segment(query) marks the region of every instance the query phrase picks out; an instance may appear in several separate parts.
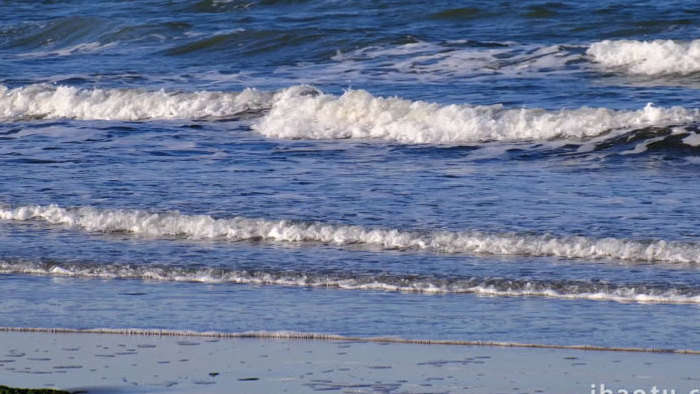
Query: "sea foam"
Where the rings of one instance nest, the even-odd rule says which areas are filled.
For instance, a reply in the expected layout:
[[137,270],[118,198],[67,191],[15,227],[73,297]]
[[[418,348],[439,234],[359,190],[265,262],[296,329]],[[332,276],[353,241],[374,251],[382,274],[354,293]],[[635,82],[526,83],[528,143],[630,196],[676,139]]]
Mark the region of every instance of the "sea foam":
[[0,120],[11,121],[33,119],[49,119],[66,118],[84,120],[123,120],[128,121],[158,119],[216,119],[234,116],[247,111],[259,110],[267,105],[271,94],[253,89],[247,89],[241,92],[196,92],[192,93],[157,91],[149,91],[141,89],[80,89],[68,86],[57,86],[46,84],[35,84],[12,89],[0,85]]
[[641,110],[615,110],[604,108],[586,108],[554,110],[519,108],[506,108],[501,105],[482,106],[465,104],[449,105],[391,97],[375,96],[364,90],[349,90],[341,95],[326,94],[311,86],[298,85],[272,93],[249,89],[239,92],[197,92],[191,93],[141,90],[137,89],[79,89],[74,87],[39,84],[11,89],[0,85],[0,121],[67,118],[82,120],[158,120],[189,119],[208,120],[233,118],[246,114],[257,116],[252,122],[251,128],[266,137],[297,139],[377,139],[409,144],[458,144],[503,141],[510,142],[560,140],[583,140],[604,135],[612,131],[627,131],[646,127],[693,123],[700,119],[700,110],[678,107],[662,108],[649,104]]
[[661,108],[649,104],[644,109],[633,111],[619,111],[603,108],[584,108],[569,110],[550,111],[541,109],[509,109],[502,106],[444,105],[420,101],[414,101],[393,97],[377,97],[364,90],[350,90],[339,96],[323,93],[309,86],[297,86],[278,92],[273,98],[270,111],[260,120],[253,125],[253,129],[268,137],[299,139],[380,139],[406,143],[432,143],[453,144],[495,141],[539,141],[557,139],[573,139],[578,140],[598,136],[612,130],[638,128],[675,123],[685,123],[700,119],[700,112],[679,107]]
[[602,259],[690,264],[700,264],[700,244],[693,242],[677,242],[661,240],[638,240],[607,238],[600,239],[578,236],[531,235],[514,233],[489,233],[477,231],[411,231],[407,230],[284,220],[275,220],[238,217],[217,219],[207,215],[187,215],[176,212],[156,213],[142,210],[102,209],[91,207],[64,208],[53,204],[15,207],[0,206],[0,220],[26,221],[35,220],[91,231],[129,233],[140,236],[165,237],[184,237],[192,239],[217,239],[231,241],[260,240],[270,242],[301,242],[345,246],[349,245],[400,250],[424,250],[440,253],[530,256],[553,256],[565,258]]
[[585,281],[545,281],[528,279],[484,278],[439,278],[428,276],[412,275],[408,276],[383,274],[379,275],[341,273],[343,274],[286,271],[274,272],[230,269],[226,268],[189,268],[147,264],[70,263],[54,262],[48,263],[0,260],[0,274],[24,274],[57,277],[72,277],[110,279],[129,279],[171,282],[193,282],[213,284],[236,284],[296,287],[316,287],[352,290],[416,293],[429,295],[444,294],[469,294],[498,297],[542,297],[562,299],[647,303],[685,303],[700,304],[700,289],[652,286],[641,284],[619,284]]
[[700,71],[700,40],[685,41],[663,40],[644,41],[628,40],[606,40],[591,44],[586,53],[595,61],[606,67],[620,68],[630,73],[647,75],[668,74],[688,74]]

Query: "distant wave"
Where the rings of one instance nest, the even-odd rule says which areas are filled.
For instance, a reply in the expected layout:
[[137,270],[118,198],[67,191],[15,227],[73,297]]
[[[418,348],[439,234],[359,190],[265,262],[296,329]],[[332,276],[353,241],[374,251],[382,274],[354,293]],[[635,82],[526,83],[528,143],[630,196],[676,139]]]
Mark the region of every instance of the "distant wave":
[[326,80],[337,80],[338,75],[353,81],[362,81],[389,80],[396,83],[404,81],[419,81],[423,83],[444,82],[451,82],[458,78],[470,78],[484,76],[501,76],[512,77],[575,72],[579,70],[578,63],[586,63],[583,54],[586,47],[554,45],[545,46],[535,45],[522,45],[512,42],[482,42],[465,40],[437,43],[421,41],[390,46],[372,45],[348,52],[338,52],[328,64],[301,67],[313,71],[314,76]]
[[206,215],[185,215],[177,212],[157,213],[142,210],[100,209],[89,207],[65,208],[53,205],[13,207],[0,205],[0,219],[17,221],[38,220],[52,224],[63,225],[88,231],[129,233],[141,236],[170,237],[185,237],[193,239],[219,239],[231,241],[258,240],[272,242],[307,242],[342,246],[353,245],[363,245],[376,248],[425,250],[441,253],[535,256],[553,256],[566,258],[603,259],[691,264],[700,264],[700,244],[693,242],[671,242],[663,240],[631,240],[610,238],[598,239],[578,236],[558,237],[547,235],[525,235],[514,233],[487,233],[476,231],[451,232],[447,231],[407,231],[399,229],[371,228],[360,226],[337,225],[314,222],[256,219],[237,217],[226,219],[216,219]]
[[645,284],[628,284],[622,285],[597,281],[548,280],[492,278],[438,278],[429,276],[385,274],[378,275],[360,274],[342,274],[280,271],[276,272],[214,268],[188,268],[146,264],[120,264],[11,262],[0,260],[0,273],[111,279],[133,279],[178,282],[192,282],[230,284],[269,285],[304,287],[319,287],[349,290],[363,290],[431,294],[473,294],[481,296],[514,297],[544,297],[562,299],[649,303],[685,303],[700,304],[700,288],[677,288],[670,286],[652,286]]
[[687,74],[700,72],[700,40],[685,41],[663,40],[644,41],[628,40],[606,40],[591,44],[586,53],[595,61],[606,67],[618,68],[630,73],[648,75],[679,74]]
[[[492,79],[496,77],[516,78],[525,77],[541,78],[551,76],[576,74],[598,69],[650,76],[676,74],[683,75],[700,72],[700,41],[664,40],[643,41],[629,40],[604,40],[586,45],[574,44],[544,45],[522,44],[515,42],[482,42],[466,40],[438,42],[421,41],[394,45],[372,45],[346,52],[339,52],[331,58],[332,62],[281,67],[284,75],[299,73],[305,75],[314,74],[314,80],[337,84],[339,74],[349,81],[369,83],[380,81],[420,83],[452,83],[459,79],[486,77]],[[302,77],[296,81],[305,81]]]
[[0,121],[7,121],[66,118],[88,120],[124,120],[128,121],[158,119],[216,119],[232,117],[250,111],[262,110],[268,104],[271,94],[253,89],[247,89],[241,92],[198,92],[192,93],[157,91],[148,91],[140,89],[79,89],[74,87],[43,84],[36,84],[12,89],[0,85]]

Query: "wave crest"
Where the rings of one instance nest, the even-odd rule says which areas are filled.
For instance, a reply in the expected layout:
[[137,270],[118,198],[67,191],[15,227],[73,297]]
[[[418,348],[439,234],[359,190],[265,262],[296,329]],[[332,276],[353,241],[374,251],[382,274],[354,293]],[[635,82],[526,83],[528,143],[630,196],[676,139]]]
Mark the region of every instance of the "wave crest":
[[64,225],[89,231],[108,232],[124,232],[142,236],[167,237],[185,237],[195,239],[219,239],[232,241],[259,240],[271,242],[304,242],[342,246],[357,245],[374,248],[425,250],[440,253],[531,256],[550,256],[585,259],[611,259],[623,261],[640,261],[691,264],[700,264],[700,244],[693,242],[677,242],[661,240],[631,240],[610,238],[598,239],[579,236],[556,237],[549,235],[527,235],[508,233],[495,234],[472,231],[453,232],[447,231],[409,231],[397,229],[371,228],[360,226],[326,224],[318,222],[303,222],[236,217],[228,219],[216,219],[206,215],[185,215],[177,212],[155,213],[139,210],[101,209],[90,207],[64,208],[53,204],[45,206],[23,206],[14,208],[0,205],[0,219],[17,221],[38,220],[53,224]]
[[173,282],[192,282],[226,284],[266,285],[302,287],[316,287],[340,289],[430,294],[472,294],[480,296],[513,297],[544,297],[561,299],[649,303],[687,303],[700,304],[700,289],[689,287],[653,286],[645,284],[617,284],[598,281],[547,280],[492,278],[439,278],[431,276],[384,274],[380,275],[360,274],[341,274],[285,271],[279,272],[228,269],[224,268],[188,268],[157,265],[62,263],[9,262],[0,260],[0,274],[24,274],[50,276],[110,279],[132,279]]
[[442,105],[420,101],[412,101],[394,97],[390,98],[376,97],[363,90],[350,90],[339,96],[325,94],[308,86],[298,86],[280,91],[274,96],[270,112],[254,125],[253,129],[268,137],[300,139],[381,139],[403,143],[436,143],[453,144],[495,141],[537,141],[557,139],[583,139],[598,136],[611,130],[637,128],[676,123],[685,123],[700,119],[700,112],[679,107],[661,108],[649,104],[643,109],[635,111],[618,111],[602,108],[584,108],[573,110],[548,111],[541,109],[507,109],[500,106]]
[[141,89],[80,89],[68,86],[55,86],[47,84],[36,84],[12,89],[0,85],[0,120],[45,119],[66,118],[84,120],[120,120],[131,121],[153,119],[217,119],[233,117],[249,111],[258,111],[266,108],[271,94],[253,89],[247,89],[241,92],[200,92],[190,93],[158,91],[148,91]]
[[628,40],[606,40],[601,42],[593,43],[586,52],[595,61],[606,67],[621,68],[627,72],[634,74],[652,75],[675,74],[687,74],[700,72],[700,40],[685,41],[663,40],[644,41]]
[[583,141],[596,137],[604,137],[613,130],[613,135],[642,128],[689,124],[700,120],[700,110],[678,107],[662,108],[649,104],[642,109],[629,111],[600,108],[586,108],[552,111],[541,109],[508,109],[501,105],[479,106],[464,104],[443,105],[394,97],[377,97],[364,90],[349,90],[339,96],[324,93],[314,87],[301,85],[283,89],[275,93],[248,89],[238,92],[196,92],[192,93],[142,90],[138,89],[80,89],[73,87],[38,84],[11,89],[0,85],[0,121],[65,118],[83,120],[120,120],[124,121],[190,119],[218,120],[261,115],[252,122],[252,129],[266,137],[298,139],[377,139],[407,144],[464,144],[497,141],[511,142],[556,140]]

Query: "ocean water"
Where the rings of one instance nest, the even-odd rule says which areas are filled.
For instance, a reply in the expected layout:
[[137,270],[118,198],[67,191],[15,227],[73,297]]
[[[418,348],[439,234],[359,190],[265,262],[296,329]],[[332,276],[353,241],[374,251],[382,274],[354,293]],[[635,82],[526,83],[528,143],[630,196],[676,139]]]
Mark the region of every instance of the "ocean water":
[[498,341],[564,345],[700,349],[700,9],[688,1],[497,2],[315,1],[48,1],[4,1],[0,11],[0,327],[161,329],[223,332],[290,331],[357,336],[392,336],[410,339]]

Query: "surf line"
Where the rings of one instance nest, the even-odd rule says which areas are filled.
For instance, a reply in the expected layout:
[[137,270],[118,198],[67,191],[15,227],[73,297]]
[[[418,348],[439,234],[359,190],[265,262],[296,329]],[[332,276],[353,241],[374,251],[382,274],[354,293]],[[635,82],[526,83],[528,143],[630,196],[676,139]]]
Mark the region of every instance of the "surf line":
[[0,327],[0,333],[35,333],[58,334],[93,334],[139,336],[184,337],[223,338],[283,339],[325,341],[329,342],[342,341],[426,345],[443,345],[485,347],[552,349],[594,351],[675,354],[700,355],[700,350],[632,347],[613,347],[590,345],[564,345],[494,341],[415,339],[395,337],[371,337],[349,336],[321,333],[289,331],[266,331],[226,332],[206,332],[182,330],[148,329],[115,329],[105,328],[83,329],[30,327]]

